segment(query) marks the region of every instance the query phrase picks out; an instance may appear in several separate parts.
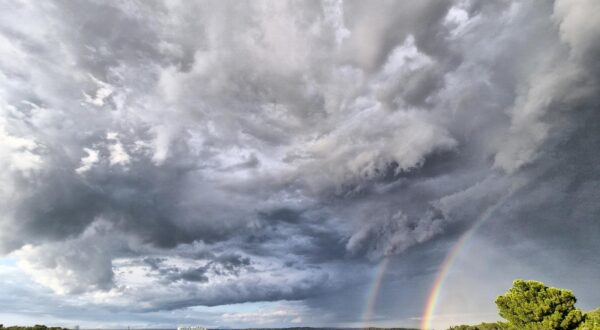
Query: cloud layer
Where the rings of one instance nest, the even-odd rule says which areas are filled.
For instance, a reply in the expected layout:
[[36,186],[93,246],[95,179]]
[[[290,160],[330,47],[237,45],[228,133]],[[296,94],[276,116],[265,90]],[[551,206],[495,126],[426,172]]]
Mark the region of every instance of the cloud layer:
[[[598,134],[600,23],[593,15],[600,9],[595,1],[441,1],[395,2],[325,1],[321,2],[231,1],[100,2],[90,1],[44,3],[21,1],[2,4],[0,19],[0,175],[0,252],[13,255],[34,280],[63,296],[79,296],[89,304],[144,312],[251,302],[299,300],[316,306],[323,295],[367,283],[372,266],[384,256],[396,259],[398,273],[427,279],[457,235],[485,217],[495,229],[489,241],[531,242],[532,249],[559,245],[565,259],[581,250],[598,250],[591,236],[598,231]],[[260,311],[271,320],[278,315],[301,321],[300,311]],[[331,320],[350,323],[332,306]],[[245,318],[244,313],[227,316],[233,321]]]

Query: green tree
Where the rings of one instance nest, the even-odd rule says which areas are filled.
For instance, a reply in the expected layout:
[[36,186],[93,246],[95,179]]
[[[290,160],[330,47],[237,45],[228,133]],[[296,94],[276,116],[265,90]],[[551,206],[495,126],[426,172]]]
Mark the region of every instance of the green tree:
[[584,320],[579,327],[578,330],[600,330],[600,308],[593,311],[586,313],[584,317]]
[[447,330],[502,330],[509,329],[507,325],[504,323],[499,322],[497,323],[482,323],[478,325],[471,326],[467,325],[460,325],[451,327]]
[[508,320],[508,325],[521,330],[570,330],[577,329],[578,325],[583,321],[583,314],[574,307],[576,299],[572,291],[544,286],[543,283],[536,281],[517,280],[513,282],[513,287],[505,294],[497,297],[496,304],[499,309],[500,316]]

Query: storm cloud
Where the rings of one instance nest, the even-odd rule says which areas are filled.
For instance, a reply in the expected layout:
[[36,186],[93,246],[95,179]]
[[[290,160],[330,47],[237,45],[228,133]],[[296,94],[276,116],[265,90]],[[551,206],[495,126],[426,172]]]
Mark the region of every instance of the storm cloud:
[[[566,261],[575,255],[587,265],[580,271],[594,274],[598,270],[600,194],[600,113],[600,21],[594,16],[600,9],[596,0],[570,1],[285,1],[87,1],[13,1],[0,4],[0,235],[0,253],[14,257],[31,278],[64,299],[74,297],[105,310],[124,309],[134,313],[253,302],[300,301],[307,308],[330,308],[322,322],[345,324],[361,321],[328,302],[347,295],[357,299],[359,292],[341,292],[367,284],[373,267],[385,257],[393,260],[388,286],[412,287],[398,301],[421,306],[431,276],[456,238],[484,218],[488,222],[481,239],[510,255],[522,253],[520,242],[529,241],[529,251],[549,248]],[[285,311],[287,323],[302,313]],[[420,312],[406,308],[406,319]]]

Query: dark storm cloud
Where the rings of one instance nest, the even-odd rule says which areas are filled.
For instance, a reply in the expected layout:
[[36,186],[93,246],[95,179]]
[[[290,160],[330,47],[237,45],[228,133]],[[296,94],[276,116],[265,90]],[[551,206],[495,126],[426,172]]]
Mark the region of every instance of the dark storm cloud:
[[411,259],[410,273],[428,275],[446,251],[435,244],[448,242],[483,217],[494,217],[495,238],[521,239],[525,235],[541,246],[549,242],[569,249],[590,247],[583,238],[598,232],[596,197],[598,129],[600,26],[592,14],[598,9],[594,1],[558,1],[278,2],[102,2],[6,3],[0,17],[0,74],[5,82],[0,89],[0,211],[0,250],[15,253],[23,266],[37,281],[59,293],[79,293],[97,303],[115,307],[139,302],[137,310],[154,310],[248,302],[311,299],[314,306],[321,295],[364,283],[367,271],[382,257]]
[[209,253],[204,255],[202,259],[211,258],[202,266],[183,269],[176,266],[164,266],[166,258],[158,258],[146,257],[141,261],[148,266],[152,272],[157,272],[163,281],[171,282],[179,280],[193,282],[209,282],[207,275],[210,271],[219,276],[234,275],[239,276],[241,269],[246,268],[251,264],[250,258],[231,253],[217,256]]

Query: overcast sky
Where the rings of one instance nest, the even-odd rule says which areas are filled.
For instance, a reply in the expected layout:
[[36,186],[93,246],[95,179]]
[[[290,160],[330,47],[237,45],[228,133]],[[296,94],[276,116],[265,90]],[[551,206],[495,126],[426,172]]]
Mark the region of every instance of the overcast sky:
[[[449,270],[432,323],[439,330],[451,323],[497,320],[494,300],[517,278],[530,278],[574,290],[580,309],[600,307],[600,60],[600,0],[312,1],[70,1],[0,0],[0,319],[5,325],[42,323],[65,326],[100,327],[173,327],[180,323],[219,327],[330,326],[418,326],[432,284],[445,257],[464,233],[476,226]],[[387,265],[378,294],[371,292],[382,262]],[[371,314],[366,311],[370,295],[375,297]]]

